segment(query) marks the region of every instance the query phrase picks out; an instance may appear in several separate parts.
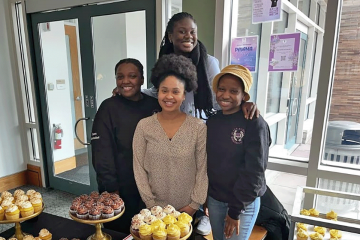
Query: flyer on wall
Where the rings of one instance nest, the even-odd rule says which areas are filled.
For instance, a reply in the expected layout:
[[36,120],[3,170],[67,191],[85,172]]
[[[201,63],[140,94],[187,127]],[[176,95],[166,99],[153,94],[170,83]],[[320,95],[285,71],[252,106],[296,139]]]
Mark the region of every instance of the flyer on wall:
[[232,40],[231,49],[231,64],[238,64],[242,65],[246,67],[252,72],[256,72],[257,62],[258,37],[259,36],[250,36],[246,37],[241,37],[235,38]]
[[288,34],[283,34],[271,35],[269,59],[268,71],[271,72],[294,71],[297,71],[298,65],[298,59],[300,44],[300,33],[292,33]]
[[252,7],[252,23],[254,24],[256,23],[260,23],[272,21],[280,21],[282,16],[282,12],[281,8],[282,0],[253,0]]

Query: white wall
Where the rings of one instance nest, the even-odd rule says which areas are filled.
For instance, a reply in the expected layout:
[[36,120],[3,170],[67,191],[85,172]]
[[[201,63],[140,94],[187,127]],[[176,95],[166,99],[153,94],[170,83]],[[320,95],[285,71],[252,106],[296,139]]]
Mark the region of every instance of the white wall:
[[10,61],[8,37],[5,19],[5,7],[4,0],[0,0],[0,83],[0,111],[1,115],[0,120],[0,131],[1,135],[0,140],[0,177],[2,177],[26,170],[26,164],[22,152],[23,147],[21,143],[20,132],[15,95],[14,84],[14,80],[12,74]]
[[[45,32],[41,30],[41,43],[46,85],[50,83],[54,83],[54,90],[46,90],[50,124],[58,124],[60,123],[64,133],[62,140],[62,149],[53,150],[54,162],[68,158],[69,158],[75,155],[73,134],[73,129],[71,108],[69,80],[65,36],[64,21],[50,22],[50,31]],[[65,89],[61,90],[57,89],[55,81],[59,79],[65,79]]]

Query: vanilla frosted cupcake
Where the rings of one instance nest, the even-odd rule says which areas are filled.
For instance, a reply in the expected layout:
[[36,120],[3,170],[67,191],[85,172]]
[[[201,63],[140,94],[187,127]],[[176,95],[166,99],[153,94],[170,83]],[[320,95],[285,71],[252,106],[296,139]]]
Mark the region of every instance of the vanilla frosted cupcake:
[[308,234],[305,230],[301,229],[298,229],[297,236],[297,240],[307,240],[309,235]]
[[152,224],[153,222],[157,220],[157,218],[155,216],[151,215],[148,216],[144,218],[144,222],[148,224]]
[[152,227],[150,225],[144,224],[139,227],[139,232],[138,230],[140,238],[144,240],[151,240],[152,238]]
[[52,238],[52,234],[46,229],[41,229],[39,233],[39,235],[40,239],[45,240],[51,240]]
[[332,210],[326,214],[326,218],[329,219],[333,220],[337,220],[337,213],[336,213]]
[[185,236],[189,233],[190,229],[190,227],[188,223],[187,222],[179,221],[178,221],[174,224],[176,225],[180,228],[181,234],[180,236],[181,238]]
[[326,230],[326,228],[325,227],[315,226],[314,229],[314,231],[321,234],[321,235],[325,236]]
[[144,218],[151,215],[151,211],[147,209],[142,209],[140,212],[140,214],[144,216]]
[[317,209],[312,208],[310,209],[309,210],[310,216],[319,217],[319,211],[315,210]]
[[16,201],[28,201],[29,199],[27,195],[19,195],[16,199]]
[[17,189],[16,191],[15,189],[14,196],[16,199],[20,196],[23,195],[25,195],[25,192],[23,190],[19,189]]
[[21,206],[20,211],[22,217],[26,217],[31,215],[34,214],[34,208],[30,202],[28,201],[24,201],[26,202],[23,202]]
[[0,240],[7,240],[5,238],[1,237],[0,236]]
[[159,212],[155,214],[155,216],[156,218],[161,220],[165,218],[166,217],[166,213],[164,212]]
[[137,220],[144,221],[144,216],[141,214],[137,214],[133,217],[132,218],[132,222]]
[[23,240],[34,240],[34,239],[33,235],[25,235],[23,238]]
[[21,205],[26,201],[22,200],[18,199],[17,201],[16,199],[15,206],[16,204],[19,208],[20,209],[21,209]]
[[158,213],[163,212],[163,209],[159,206],[153,206],[151,209],[152,216],[153,214],[154,216]]
[[36,198],[32,198],[30,201],[32,205],[34,208],[34,212],[37,213],[35,212],[40,212],[42,208],[42,203],[41,199]]
[[153,240],[166,240],[167,236],[167,233],[165,229],[158,227],[160,228],[155,228],[157,229],[153,230],[152,236]]
[[8,197],[4,198],[4,200],[8,200],[12,202],[13,203],[15,203],[15,198],[11,196],[12,197]]
[[30,198],[30,199],[35,198],[41,199],[42,201],[42,195],[38,192],[36,192],[32,194]]
[[173,224],[169,224],[166,230],[167,230],[167,240],[179,240],[181,235],[181,233],[180,229],[177,225]]
[[313,240],[322,240],[323,239],[323,235],[317,232],[310,234],[310,238]]
[[173,212],[174,210],[175,212],[175,208],[173,206],[169,205],[168,205],[164,207],[163,212],[166,212],[164,213],[169,214]]
[[165,216],[162,220],[163,220],[163,221],[166,225],[173,224],[178,221],[176,219],[176,218],[170,215]]
[[13,204],[9,206],[8,207],[5,212],[5,218],[8,220],[16,220],[20,218],[20,211],[18,207],[15,205]]
[[310,216],[310,214],[309,210],[305,209],[302,209],[300,212],[301,215]]
[[12,194],[9,192],[8,191],[4,191],[3,193],[2,191],[1,198],[4,199],[8,197],[12,197]]
[[178,220],[181,221],[186,222],[190,225],[193,219],[192,218],[190,215],[184,212],[182,213],[178,216]]
[[332,229],[329,231],[330,235],[331,238],[340,239],[342,236],[342,232],[339,230]]
[[300,229],[307,231],[307,229],[308,225],[303,223],[298,223],[296,224],[297,226],[298,231]]
[[6,212],[6,210],[9,206],[13,204],[11,200],[5,199],[4,199],[1,204],[1,206]]
[[139,233],[139,229],[142,225],[146,225],[145,224],[142,220],[138,219],[137,219],[133,221],[132,220],[131,227],[131,231],[138,237],[140,237]]
[[36,191],[32,189],[31,189],[27,191],[26,194],[30,199],[32,194],[36,193]]
[[4,220],[5,212],[5,211],[0,205],[0,221]]
[[181,213],[180,212],[175,210],[174,212],[173,210],[173,212],[168,215],[170,215],[176,218],[178,218],[179,217]]

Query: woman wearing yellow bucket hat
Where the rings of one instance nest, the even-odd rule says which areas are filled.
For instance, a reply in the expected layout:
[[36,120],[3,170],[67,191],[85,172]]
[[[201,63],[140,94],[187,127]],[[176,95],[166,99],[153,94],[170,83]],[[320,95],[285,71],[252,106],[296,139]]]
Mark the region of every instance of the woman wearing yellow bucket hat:
[[229,65],[214,77],[212,88],[215,93],[217,102],[222,109],[208,119],[207,124],[207,147],[209,188],[207,205],[214,238],[216,240],[232,239],[245,240],[249,238],[257,217],[260,205],[260,197],[266,192],[265,172],[267,164],[269,147],[271,143],[269,127],[262,117],[250,120],[245,119],[240,104],[250,99],[249,91],[252,84],[252,77],[250,72],[246,67],[239,65]]

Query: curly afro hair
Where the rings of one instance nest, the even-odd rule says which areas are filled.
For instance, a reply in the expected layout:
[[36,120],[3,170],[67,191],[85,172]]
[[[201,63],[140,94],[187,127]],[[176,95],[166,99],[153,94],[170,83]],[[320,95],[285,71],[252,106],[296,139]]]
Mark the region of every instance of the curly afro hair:
[[198,86],[197,81],[197,71],[195,66],[190,59],[181,55],[168,54],[161,57],[156,63],[152,71],[150,80],[156,89],[158,89],[161,83],[166,77],[170,76],[174,76],[184,83],[186,92],[188,92],[196,90]]

